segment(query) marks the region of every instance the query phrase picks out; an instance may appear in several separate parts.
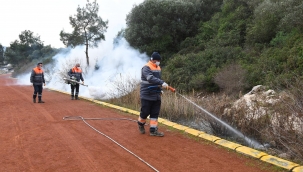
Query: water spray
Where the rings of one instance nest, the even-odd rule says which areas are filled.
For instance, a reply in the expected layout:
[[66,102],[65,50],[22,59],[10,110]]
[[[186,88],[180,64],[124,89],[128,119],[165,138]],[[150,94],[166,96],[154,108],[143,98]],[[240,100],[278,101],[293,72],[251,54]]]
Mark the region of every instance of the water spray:
[[245,136],[244,134],[232,127],[228,124],[217,117],[209,112],[205,109],[195,103],[187,98],[183,95],[175,91],[177,90],[172,87],[168,86],[167,89],[175,93],[183,98],[204,112],[209,116],[211,117],[222,125],[224,126],[235,134],[239,137],[244,139],[247,144],[251,147],[259,149],[264,149],[265,147],[261,144],[256,141]]

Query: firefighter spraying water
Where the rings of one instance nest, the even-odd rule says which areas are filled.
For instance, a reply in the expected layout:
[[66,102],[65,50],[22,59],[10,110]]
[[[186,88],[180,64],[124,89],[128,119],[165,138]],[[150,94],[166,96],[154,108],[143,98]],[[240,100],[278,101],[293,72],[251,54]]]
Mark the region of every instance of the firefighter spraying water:
[[175,91],[172,87],[168,86],[168,84],[161,79],[161,69],[160,65],[161,57],[158,52],[153,52],[148,63],[143,66],[141,72],[140,96],[141,106],[140,116],[138,118],[138,126],[140,134],[145,134],[145,130],[144,126],[145,126],[148,115],[150,119],[150,125],[149,132],[150,136],[154,136],[163,137],[165,133],[158,131],[158,119],[161,107],[161,102],[162,88],[166,89],[170,89]]

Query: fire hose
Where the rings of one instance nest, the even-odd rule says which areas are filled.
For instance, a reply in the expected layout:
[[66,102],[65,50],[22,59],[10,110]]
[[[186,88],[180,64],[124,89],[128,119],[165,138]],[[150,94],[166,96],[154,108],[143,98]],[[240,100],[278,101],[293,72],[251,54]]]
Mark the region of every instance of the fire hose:
[[70,116],[63,117],[63,120],[82,120],[84,123],[97,132],[110,140],[116,144],[120,147],[128,152],[137,158],[148,166],[152,169],[157,172],[159,172],[159,170],[158,170],[154,167],[145,161],[137,155],[135,154],[113,139],[105,134],[101,132],[89,124],[86,120],[127,120],[136,122],[138,121],[127,118],[84,118],[81,116],[76,116],[70,117],[72,116]]
[[[159,85],[155,85],[157,86],[150,86],[147,88],[151,91],[149,92],[160,92],[158,93],[162,92],[161,87],[163,86]],[[169,90],[170,90],[170,91],[175,93],[176,89],[170,86],[168,86],[164,89]]]
[[[137,122],[137,120],[133,120],[128,118],[84,118],[81,116],[67,116],[62,118],[64,119],[62,120],[82,120],[84,123],[97,132],[110,140],[116,144],[120,147],[134,156],[144,163],[152,169],[157,172],[159,172],[159,170],[158,170],[154,167],[145,161],[137,155],[135,154],[113,139],[95,128],[86,121],[87,120],[127,120]],[[159,89],[161,93],[161,86],[151,86],[148,88],[152,90],[155,89]],[[173,87],[169,86],[167,86],[166,89],[171,91],[174,92],[176,91]],[[65,78],[64,79],[64,80],[73,82],[77,83],[79,83],[72,80]],[[149,124],[144,124],[147,125]],[[81,84],[80,82],[79,84]]]

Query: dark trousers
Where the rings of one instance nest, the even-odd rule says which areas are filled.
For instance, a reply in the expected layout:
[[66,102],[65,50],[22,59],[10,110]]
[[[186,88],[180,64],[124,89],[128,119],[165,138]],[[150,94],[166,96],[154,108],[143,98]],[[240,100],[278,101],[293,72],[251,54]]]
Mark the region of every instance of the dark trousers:
[[[77,97],[78,97],[79,91],[79,84],[73,85],[71,83],[71,96],[75,96],[74,95]],[[74,94],[75,89],[76,91]]]
[[140,117],[143,119],[147,119],[148,115],[150,115],[150,118],[154,118],[158,119],[159,114],[161,106],[161,100],[154,101],[144,100],[146,99],[141,99],[141,106]]
[[38,93],[38,97],[40,101],[41,100],[43,87],[42,88],[42,84],[40,85],[35,85],[34,83],[33,87],[34,85],[34,91],[33,98],[36,99]]

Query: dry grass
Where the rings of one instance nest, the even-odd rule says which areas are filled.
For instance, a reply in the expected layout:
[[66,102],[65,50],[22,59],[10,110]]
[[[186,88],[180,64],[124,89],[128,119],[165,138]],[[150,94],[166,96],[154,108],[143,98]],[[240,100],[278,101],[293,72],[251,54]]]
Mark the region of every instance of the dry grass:
[[139,94],[140,96],[140,90],[139,81],[127,75],[124,76],[120,75],[113,79],[113,81],[110,86],[111,90],[108,94],[107,96],[112,98],[107,102],[112,103],[121,106],[136,110],[140,109],[140,99]]

